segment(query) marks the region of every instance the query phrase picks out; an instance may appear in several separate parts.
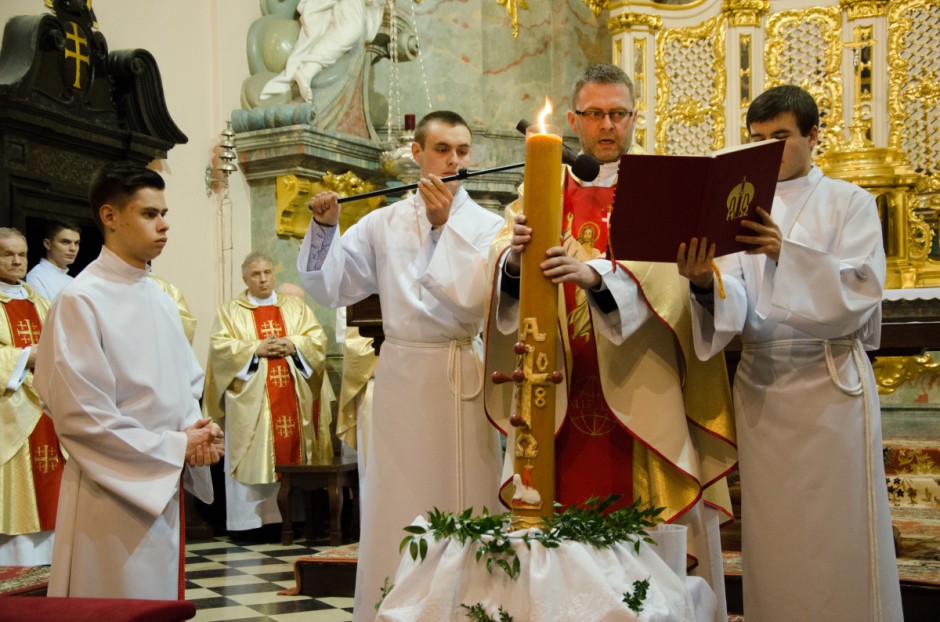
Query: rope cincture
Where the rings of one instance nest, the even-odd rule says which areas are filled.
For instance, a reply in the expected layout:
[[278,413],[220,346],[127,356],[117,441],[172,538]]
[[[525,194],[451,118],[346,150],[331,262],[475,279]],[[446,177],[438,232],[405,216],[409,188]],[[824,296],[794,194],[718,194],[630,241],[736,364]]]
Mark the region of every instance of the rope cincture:
[[[864,435],[866,466],[865,470],[867,491],[867,506],[870,571],[870,590],[872,601],[872,621],[881,622],[883,617],[880,594],[880,575],[879,556],[875,525],[875,494],[872,462],[873,458],[872,415],[874,407],[871,398],[871,387],[866,386],[868,382],[868,375],[863,373],[867,359],[860,339],[843,340],[824,340],[826,361],[831,381],[843,393],[850,396],[863,396],[864,412]],[[855,387],[848,387],[844,385],[838,375],[832,355],[831,344],[850,346],[853,361],[859,374],[859,384]]]
[[[875,496],[873,466],[873,445],[872,418],[874,407],[871,397],[872,393],[868,375],[863,373],[867,360],[862,343],[858,338],[822,339],[827,367],[832,384],[843,394],[853,397],[862,396],[864,409],[864,436],[866,465],[865,469],[867,492],[868,542],[869,556],[870,594],[872,610],[871,621],[881,622],[883,618],[880,589],[880,567],[875,522]],[[853,362],[859,375],[859,385],[851,387],[842,382],[835,364],[832,352],[832,345],[850,347]],[[766,348],[781,345],[819,343],[817,339],[783,339],[754,344],[745,344],[744,349]]]
[[434,349],[445,347],[449,348],[448,363],[448,385],[454,395],[456,475],[456,485],[458,496],[458,507],[463,508],[465,504],[464,486],[462,477],[463,467],[463,454],[462,413],[461,402],[473,400],[481,393],[484,383],[484,371],[482,361],[474,355],[478,376],[478,381],[472,393],[464,395],[462,391],[462,378],[460,362],[460,353],[463,348],[471,348],[475,338],[471,337],[452,340],[448,342],[414,342],[386,337],[386,341],[393,344],[409,347]]

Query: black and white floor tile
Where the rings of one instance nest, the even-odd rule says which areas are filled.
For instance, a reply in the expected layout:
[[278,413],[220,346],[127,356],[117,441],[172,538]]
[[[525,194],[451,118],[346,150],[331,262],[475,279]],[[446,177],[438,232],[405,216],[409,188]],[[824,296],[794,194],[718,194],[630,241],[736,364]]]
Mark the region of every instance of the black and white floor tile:
[[329,548],[325,542],[323,546],[310,546],[300,543],[287,547],[277,544],[257,544],[233,542],[226,537],[186,543],[186,598],[196,606],[195,622],[207,622],[237,620],[244,622],[272,621],[277,622],[344,622],[352,620],[353,598],[339,596],[320,598],[304,596],[280,596],[277,591],[294,586],[293,563],[298,557],[309,556]]

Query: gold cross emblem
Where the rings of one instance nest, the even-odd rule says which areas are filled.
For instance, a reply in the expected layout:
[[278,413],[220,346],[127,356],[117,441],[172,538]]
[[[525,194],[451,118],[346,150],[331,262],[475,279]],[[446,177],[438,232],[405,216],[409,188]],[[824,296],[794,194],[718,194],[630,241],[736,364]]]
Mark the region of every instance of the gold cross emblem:
[[59,462],[59,458],[57,450],[53,447],[49,445],[43,445],[36,450],[33,460],[37,468],[41,473],[46,474],[57,469]]
[[[67,40],[64,59],[75,58],[75,80],[72,87],[81,88],[81,68],[82,62],[90,66],[90,57],[86,54],[82,54],[82,45],[87,49],[87,39],[79,35],[78,26],[75,22],[69,22],[73,30],[65,35]],[[74,49],[68,46],[70,42],[74,42]]]
[[279,436],[283,438],[293,438],[296,427],[292,418],[285,415],[278,418],[276,425],[276,430]]
[[281,366],[278,366],[270,376],[270,378],[278,388],[282,388],[288,385],[291,378],[291,374]]
[[273,320],[269,320],[261,324],[260,332],[263,339],[271,336],[280,337],[283,335],[283,329],[281,325]]
[[29,319],[25,319],[18,322],[16,326],[17,331],[17,335],[30,345],[38,343],[40,334],[36,327]]

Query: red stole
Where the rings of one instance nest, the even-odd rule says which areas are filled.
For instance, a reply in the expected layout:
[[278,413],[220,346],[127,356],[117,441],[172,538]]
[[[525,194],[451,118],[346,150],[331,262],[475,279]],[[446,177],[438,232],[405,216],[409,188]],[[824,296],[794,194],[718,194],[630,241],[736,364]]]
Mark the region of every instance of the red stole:
[[[574,284],[566,283],[564,289],[568,334],[571,347],[572,364],[567,411],[564,422],[556,438],[556,495],[558,502],[565,506],[583,502],[590,498],[617,494],[623,496],[613,509],[633,504],[632,460],[633,438],[611,411],[602,393],[594,330],[587,305],[587,294]],[[614,187],[583,187],[566,175],[564,198],[563,232],[572,236],[577,243],[569,252],[583,261],[604,256],[608,235],[608,220],[614,192]]]
[[[41,530],[54,530],[55,522],[61,478],[64,470],[64,461],[52,420],[43,412],[29,438],[31,467],[40,526]],[[38,343],[41,329],[41,323],[35,306],[30,300],[11,300],[3,304],[10,329],[13,345],[19,348],[25,348]]]
[[[302,439],[294,379],[289,365],[285,358],[267,358],[267,374],[266,385],[272,420],[274,443],[275,465],[297,465],[303,463]],[[267,305],[254,308],[253,313],[258,338],[263,340],[270,336],[284,337],[286,333],[280,308],[275,305]]]

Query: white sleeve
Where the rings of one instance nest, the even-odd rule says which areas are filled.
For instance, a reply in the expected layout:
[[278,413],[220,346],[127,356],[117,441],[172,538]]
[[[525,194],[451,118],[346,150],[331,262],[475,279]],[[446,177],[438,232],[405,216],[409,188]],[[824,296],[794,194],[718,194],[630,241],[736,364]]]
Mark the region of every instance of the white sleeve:
[[502,291],[502,279],[510,278],[505,271],[505,263],[508,256],[509,247],[507,247],[497,262],[496,274],[493,286],[493,303],[496,307],[495,317],[497,330],[504,335],[509,335],[519,331],[519,299],[509,295]]
[[603,287],[610,292],[617,306],[608,313],[604,313],[597,305],[592,296],[587,296],[592,309],[592,318],[600,334],[616,345],[622,344],[644,324],[653,314],[645,299],[637,282],[629,271],[621,266],[614,270],[611,261],[607,259],[593,259],[587,263],[601,276]]
[[18,390],[27,377],[28,373],[27,364],[30,351],[30,346],[22,349],[19,355],[6,385],[6,389],[12,392]]
[[[747,292],[743,275],[742,254],[738,253],[714,259],[720,274],[721,284],[717,274],[713,278],[714,306],[714,315],[706,309],[692,296],[691,310],[693,339],[697,357],[701,360],[707,360],[723,351],[730,341],[743,330],[747,314],[748,306]],[[725,295],[723,299],[719,292],[723,287]]]
[[493,228],[480,240],[469,240],[457,228],[448,224],[441,228],[442,234],[433,249],[433,254],[425,272],[419,279],[420,285],[425,289],[461,323],[472,323],[480,321],[485,312],[486,289],[488,282],[487,268],[489,247],[493,238],[501,227],[501,221],[496,221]]
[[790,236],[783,240],[778,263],[767,260],[756,308],[759,317],[784,324],[820,338],[837,338],[851,334],[866,326],[881,303],[886,272],[886,263],[881,236],[881,227],[873,197],[865,191],[852,193],[844,221],[831,223],[831,231],[811,231],[804,229],[799,221],[794,226]]
[[80,297],[60,296],[47,319],[42,332],[34,377],[34,385],[54,422],[57,434],[71,460],[75,460],[87,477],[112,494],[153,517],[159,517],[178,490],[187,444],[186,434],[180,430],[152,431],[137,419],[124,415],[115,404],[117,380],[103,349],[99,322],[95,313]]
[[[378,292],[377,287],[375,254],[370,234],[371,222],[370,213],[348,229],[345,234],[336,239],[337,226],[330,229],[321,227],[312,219],[302,243],[297,262],[297,268],[306,290],[321,305],[330,308],[335,308],[350,305]],[[312,253],[318,253],[320,236],[313,229],[332,230],[333,237],[329,241],[330,246],[320,268],[311,270],[308,264]]]

